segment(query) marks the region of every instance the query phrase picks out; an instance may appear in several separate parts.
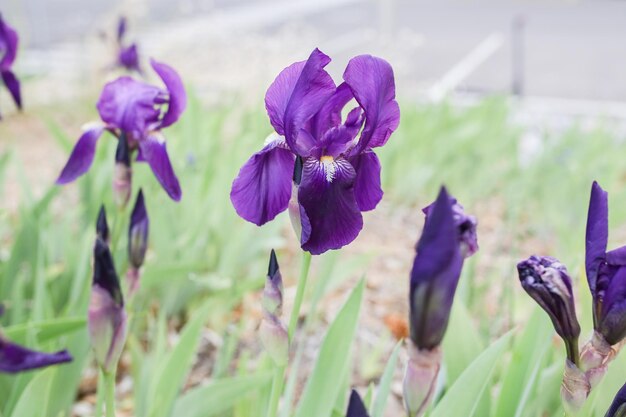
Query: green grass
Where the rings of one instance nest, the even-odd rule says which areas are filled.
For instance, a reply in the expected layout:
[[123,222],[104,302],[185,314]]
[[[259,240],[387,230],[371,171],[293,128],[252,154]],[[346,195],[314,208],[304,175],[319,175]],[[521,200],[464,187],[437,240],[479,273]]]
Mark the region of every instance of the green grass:
[[[610,194],[612,244],[620,244],[626,217],[625,165],[626,143],[606,130],[583,132],[575,127],[564,133],[546,134],[543,151],[522,165],[519,142],[524,128],[513,125],[505,100],[489,99],[473,107],[460,109],[449,105],[403,105],[401,126],[385,147],[377,151],[383,164],[383,186],[393,215],[398,207],[417,209],[433,200],[442,182],[480,220],[479,239],[486,237],[480,253],[465,269],[445,346],[447,392],[463,392],[455,381],[483,380],[474,397],[462,403],[477,417],[533,417],[561,415],[558,389],[564,358],[564,346],[554,338],[547,316],[536,309],[517,283],[515,262],[534,253],[555,256],[568,265],[575,281],[584,336],[590,334],[590,304],[583,269],[586,209],[592,180],[597,179]],[[229,201],[230,182],[250,154],[260,148],[271,128],[262,109],[248,110],[232,106],[207,109],[194,98],[181,122],[165,132],[174,166],[183,187],[183,201],[177,205],[169,200],[145,165],[136,165],[133,179],[134,191],[143,186],[151,222],[150,248],[138,298],[132,304],[133,323],[126,356],[135,383],[132,400],[136,416],[257,416],[269,399],[270,361],[254,347],[239,346],[238,334],[246,316],[236,323],[232,312],[263,286],[268,252],[274,246],[290,266],[297,251],[284,215],[260,229],[238,218]],[[73,363],[43,372],[0,377],[0,416],[10,416],[17,409],[28,415],[28,400],[42,395],[50,401],[45,416],[67,415],[84,369],[92,361],[84,320],[89,299],[91,253],[97,209],[103,202],[115,219],[110,190],[114,141],[101,140],[93,170],[68,188],[49,187],[42,197],[23,198],[17,212],[1,212],[0,300],[8,309],[0,321],[7,337],[45,351],[68,347],[76,359]],[[179,393],[194,362],[203,325],[225,338],[217,355],[210,384]],[[314,305],[337,286],[337,281],[362,269],[339,251],[316,259],[318,273],[310,292]],[[601,416],[626,375],[626,357],[619,357],[602,383],[590,415]],[[324,342],[323,360],[331,363],[333,346],[351,346],[350,332],[336,328],[343,322],[354,323],[359,310],[353,295]],[[320,361],[305,395],[306,404],[320,405],[314,395],[338,372],[329,372]],[[58,123],[62,116],[48,109],[49,138],[67,151],[74,141]],[[344,381],[346,390],[324,404],[324,414],[342,415],[350,380]],[[7,172],[23,169],[13,153],[0,161],[0,177],[4,184]],[[456,402],[445,395],[432,415],[447,415]],[[125,242],[114,253],[119,270],[124,270],[126,251]],[[185,323],[177,343],[169,337],[175,323]],[[310,413],[312,408],[293,408],[299,415]],[[27,192],[31,186],[24,179],[21,188]],[[488,370],[475,364],[490,363]]]

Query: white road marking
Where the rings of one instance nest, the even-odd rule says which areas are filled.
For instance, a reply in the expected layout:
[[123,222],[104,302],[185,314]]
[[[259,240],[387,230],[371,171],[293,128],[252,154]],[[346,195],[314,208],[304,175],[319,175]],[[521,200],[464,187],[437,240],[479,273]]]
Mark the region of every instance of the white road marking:
[[430,88],[428,94],[431,100],[436,101],[442,100],[447,94],[453,90],[466,78],[483,63],[502,47],[504,40],[504,35],[498,32],[494,32],[486,38],[479,44],[456,65],[449,70],[441,79]]

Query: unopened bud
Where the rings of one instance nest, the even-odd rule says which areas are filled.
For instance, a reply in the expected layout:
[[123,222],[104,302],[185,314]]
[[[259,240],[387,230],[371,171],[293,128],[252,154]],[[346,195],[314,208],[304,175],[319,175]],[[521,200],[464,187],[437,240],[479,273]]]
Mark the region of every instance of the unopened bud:
[[300,205],[298,199],[298,191],[302,176],[303,166],[303,157],[297,156],[295,161],[294,168],[291,197],[288,204],[288,211],[291,223],[296,236],[299,242],[302,242],[302,218],[303,210]]
[[128,236],[129,263],[133,268],[138,269],[143,265],[147,249],[148,236],[149,232],[149,220],[142,190],[140,189],[133,209],[131,215]]
[[273,249],[271,252],[267,278],[264,290],[262,303],[263,307],[263,318],[259,330],[260,339],[264,347],[276,365],[281,366],[285,365],[288,359],[289,339],[287,329],[281,320],[283,297],[283,284],[275,252]]
[[408,340],[408,350],[409,358],[405,373],[403,387],[403,392],[405,407],[408,413],[409,417],[419,417],[424,414],[433,398],[436,386],[442,358],[442,352],[439,346],[431,350],[423,349],[419,349],[412,341]]
[[99,212],[96,224],[96,230],[97,236],[101,238],[104,241],[108,243],[109,239],[109,229],[106,216],[106,212],[103,204],[99,211]]
[[130,148],[125,134],[121,134],[118,140],[118,144],[115,159],[115,165],[113,175],[113,194],[114,200],[117,206],[122,208],[126,206],[130,198],[132,186],[132,171],[130,161]]

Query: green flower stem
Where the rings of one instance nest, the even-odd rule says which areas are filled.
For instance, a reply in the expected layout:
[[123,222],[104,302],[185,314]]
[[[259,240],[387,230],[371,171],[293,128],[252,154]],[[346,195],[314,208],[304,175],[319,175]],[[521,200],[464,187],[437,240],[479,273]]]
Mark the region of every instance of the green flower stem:
[[[305,251],[303,254],[299,279],[297,285],[296,295],[289,323],[288,332],[289,340],[291,343],[297,325],[307,281],[312,257],[310,253]],[[273,377],[269,403],[268,408],[267,417],[276,417],[277,415],[279,402],[283,389],[285,378],[286,366],[277,366]]]
[[106,417],[115,417],[115,380],[116,378],[115,371],[110,372],[104,372],[105,395],[106,411]]
[[95,412],[94,417],[102,417],[104,397],[105,396],[104,377],[102,370],[99,370],[98,374],[97,387],[96,395],[97,395],[96,403],[95,408]]

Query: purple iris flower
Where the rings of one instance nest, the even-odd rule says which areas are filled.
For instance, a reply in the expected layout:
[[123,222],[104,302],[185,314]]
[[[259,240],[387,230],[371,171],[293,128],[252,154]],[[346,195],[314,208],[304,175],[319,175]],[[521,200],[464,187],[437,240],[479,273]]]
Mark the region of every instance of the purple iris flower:
[[581,330],[576,315],[571,279],[565,266],[556,259],[551,257],[542,257],[533,256],[517,264],[519,278],[523,288],[548,314],[556,331],[566,344],[568,359],[575,364],[579,364],[579,354],[578,341]]
[[[275,133],[269,136],[262,150],[254,154],[242,167],[232,185],[231,200],[238,214],[243,218],[259,226],[265,224],[289,206],[290,199],[294,198],[301,248],[313,254],[320,254],[331,249],[338,249],[352,242],[358,235],[364,223],[361,212],[374,209],[383,196],[380,178],[380,162],[373,149],[384,145],[398,125],[400,114],[396,100],[393,70],[385,60],[368,55],[361,55],[350,60],[343,75],[344,82],[337,86],[324,68],[331,59],[316,48],[306,61],[296,62],[282,71],[268,89],[265,98],[266,108]],[[342,120],[342,109],[354,99],[356,103]],[[294,172],[296,157],[301,157],[301,172]]]
[[617,393],[606,414],[605,413],[605,417],[626,417],[626,383]]
[[126,333],[127,317],[124,306],[123,296],[112,256],[104,237],[108,230],[106,215],[98,216],[97,227],[97,236],[94,248],[94,265],[91,297],[88,315],[88,326],[91,342],[97,362],[106,373],[112,371],[117,364],[125,343]]
[[626,246],[607,252],[608,230],[608,194],[594,181],[591,192],[586,231],[586,254],[585,265],[588,282],[593,298],[593,310],[594,328],[610,345],[614,345],[626,337]]
[[138,151],[136,161],[146,161],[163,188],[173,200],[179,201],[182,194],[180,186],[171,164],[161,130],[175,123],[186,108],[186,93],[181,79],[174,69],[167,65],[151,60],[152,67],[165,84],[165,88],[154,86],[126,76],[121,77],[105,85],[97,105],[102,122],[88,126],[76,144],[57,181],[58,185],[71,182],[88,171],[93,161],[97,142],[104,131],[108,131],[121,141],[127,141],[130,152]]
[[[72,359],[71,355],[65,350],[54,353],[45,353],[31,350],[19,345],[13,343],[7,340],[0,334],[0,373],[14,373],[26,371],[45,367],[62,363],[70,362]],[[0,305],[0,317],[4,310],[2,305]]]
[[124,40],[127,30],[127,20],[125,17],[121,17],[118,22],[117,39],[118,50],[117,65],[122,67],[130,71],[135,71],[139,73],[143,73],[139,63],[139,57],[138,48],[136,43],[132,43],[129,45],[124,46]]
[[356,390],[352,390],[350,397],[348,406],[346,414],[346,417],[369,417],[367,410],[360,396]]
[[0,13],[0,74],[5,85],[9,91],[17,107],[21,110],[22,106],[20,83],[12,70],[12,67],[17,54],[18,42],[19,38],[17,33],[13,28],[9,26]]
[[417,253],[411,273],[410,290],[410,335],[413,342],[418,349],[432,350],[440,345],[446,330],[455,293],[464,262],[463,244],[454,207],[456,202],[442,186],[436,201],[430,206],[421,237],[417,245]]

